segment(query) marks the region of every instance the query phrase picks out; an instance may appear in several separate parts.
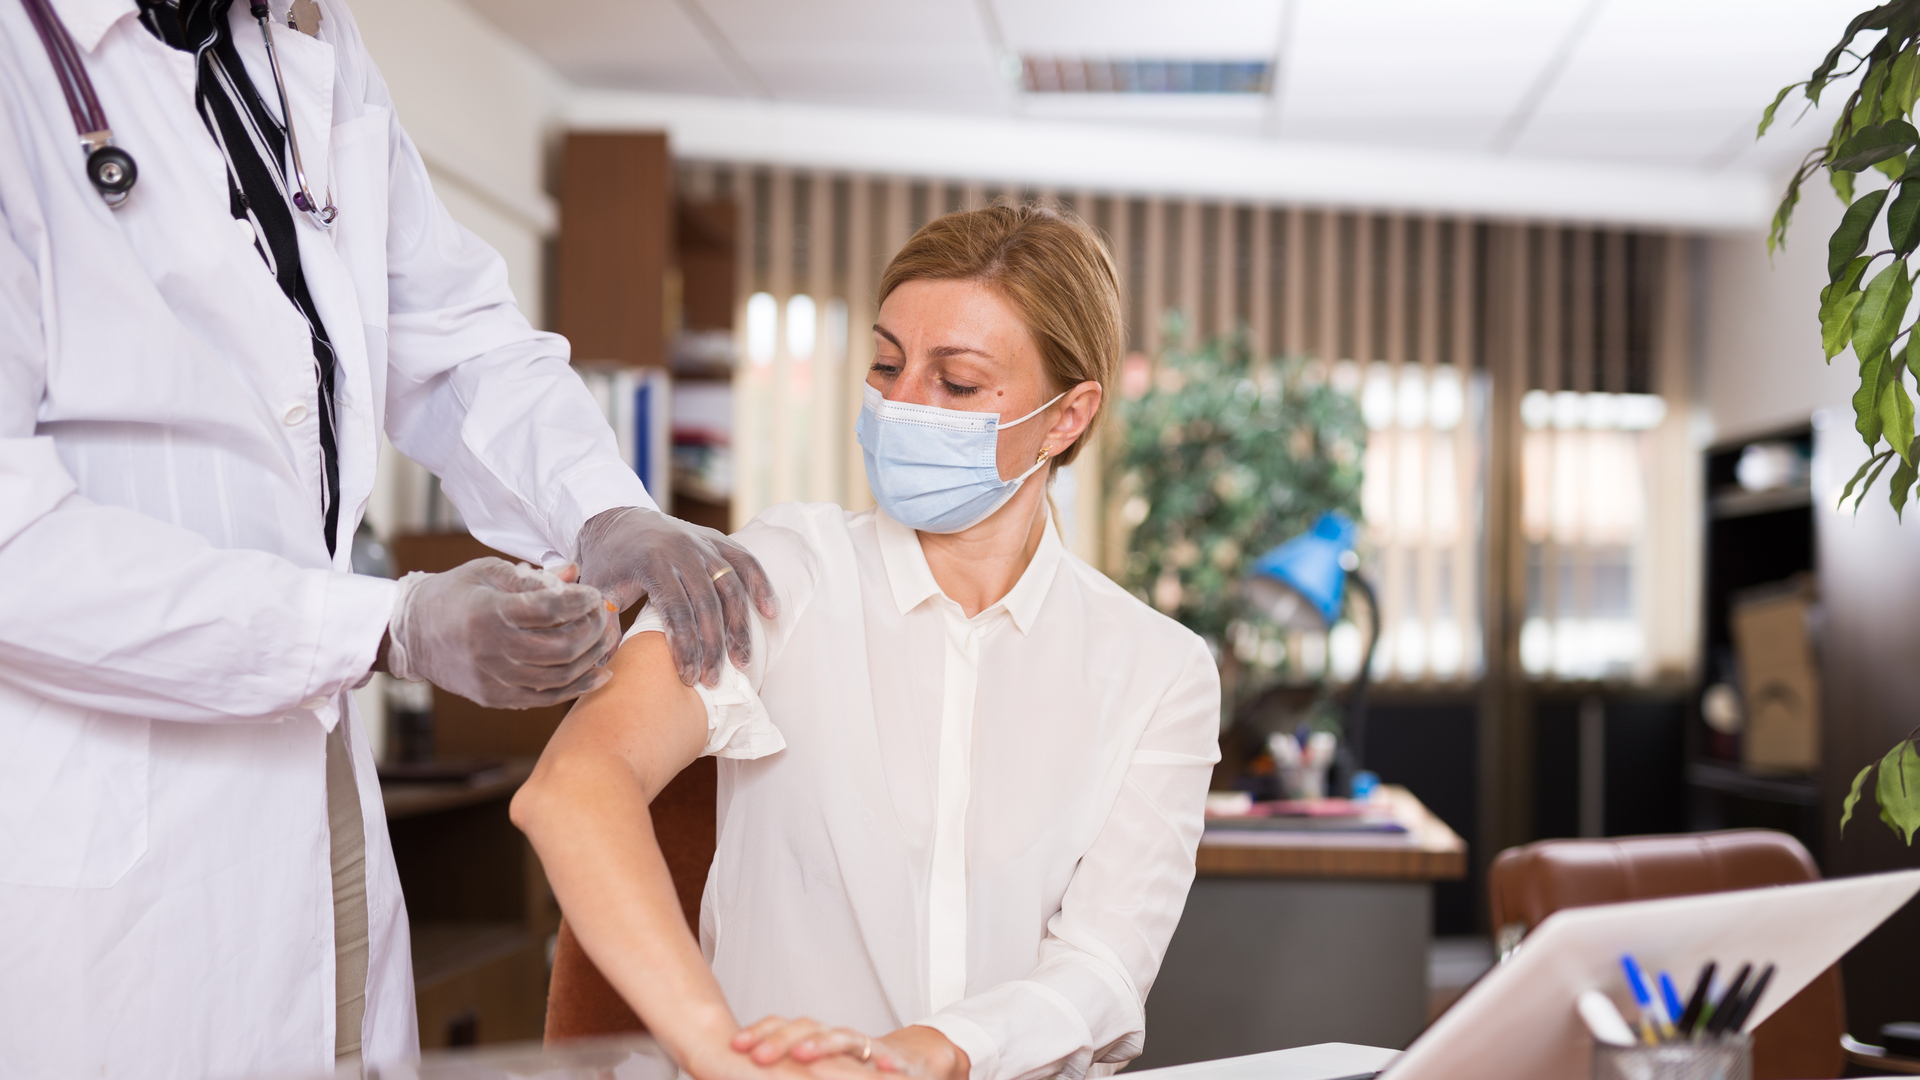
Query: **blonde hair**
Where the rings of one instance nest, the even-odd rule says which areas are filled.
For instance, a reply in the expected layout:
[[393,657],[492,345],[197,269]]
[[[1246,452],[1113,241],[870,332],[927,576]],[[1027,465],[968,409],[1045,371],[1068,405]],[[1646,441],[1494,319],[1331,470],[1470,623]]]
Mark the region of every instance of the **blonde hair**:
[[[1116,271],[1108,250],[1094,230],[1074,215],[1045,206],[1001,205],[944,215],[921,227],[891,261],[880,280],[878,304],[904,283],[917,280],[975,281],[997,291],[1013,305],[1039,346],[1046,375],[1058,392],[1092,380],[1108,393],[1124,347],[1125,332]],[[1100,409],[1078,440],[1053,459],[1056,465],[1068,465],[1092,436],[1100,417]]]

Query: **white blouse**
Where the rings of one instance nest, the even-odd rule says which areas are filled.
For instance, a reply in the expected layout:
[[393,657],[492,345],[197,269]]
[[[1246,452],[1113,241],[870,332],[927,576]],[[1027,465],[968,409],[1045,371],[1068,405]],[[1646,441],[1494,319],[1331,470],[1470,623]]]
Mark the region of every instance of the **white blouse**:
[[[701,945],[741,1022],[780,1013],[880,1034],[916,1022],[937,1028],[970,1056],[973,1080],[1103,1075],[1144,1048],[1144,1001],[1187,897],[1217,743],[1220,695],[1214,661],[1201,638],[1140,602],[1064,549],[1050,521],[1033,562],[1003,600],[971,619],[936,584],[914,532],[873,509],[855,515],[829,504],[787,504],[768,509],[735,537],[760,559],[780,594],[780,618],[756,625],[751,666],[702,691],[711,722],[707,753],[719,755],[718,847],[701,906]],[[629,634],[661,629],[645,612]]]

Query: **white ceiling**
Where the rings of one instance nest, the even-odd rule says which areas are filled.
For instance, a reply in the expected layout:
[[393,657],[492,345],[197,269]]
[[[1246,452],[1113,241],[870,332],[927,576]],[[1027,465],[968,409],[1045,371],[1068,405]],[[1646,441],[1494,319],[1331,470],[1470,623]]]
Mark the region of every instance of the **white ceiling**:
[[[1751,145],[1752,124],[1775,89],[1809,72],[1863,0],[1171,0],[468,0],[473,6],[579,86],[848,106],[1200,127],[1226,134],[1399,148],[1708,168],[1732,166],[1776,171],[1810,139],[1799,131],[1777,150]],[[1023,94],[1006,74],[1003,57],[1021,52],[1094,57],[1278,59],[1274,94],[1257,101]]]
[[[670,98],[764,118],[821,108],[842,110],[857,134],[861,116],[923,120],[930,133],[952,123],[994,122],[1004,134],[1079,129],[1190,138],[1291,152],[1354,151],[1369,170],[1403,153],[1410,173],[1437,161],[1638,169],[1653,191],[1674,175],[1773,188],[1830,123],[1814,115],[1755,144],[1752,134],[1759,112],[1781,85],[1805,77],[1867,0],[1201,0],[465,0],[591,98],[598,115],[645,114]],[[1273,60],[1278,67],[1272,92],[1264,96],[1029,94],[1020,89],[1017,57],[1023,53],[1074,57]],[[1742,196],[1750,206],[1721,216],[1758,224],[1763,198]]]

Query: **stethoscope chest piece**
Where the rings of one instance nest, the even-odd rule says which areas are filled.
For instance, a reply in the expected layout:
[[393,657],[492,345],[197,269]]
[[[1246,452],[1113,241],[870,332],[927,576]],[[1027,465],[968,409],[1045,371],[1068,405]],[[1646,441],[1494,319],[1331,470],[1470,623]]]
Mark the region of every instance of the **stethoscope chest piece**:
[[127,197],[138,179],[138,168],[132,156],[117,146],[103,145],[91,151],[86,160],[86,171],[89,180],[110,207],[117,208]]

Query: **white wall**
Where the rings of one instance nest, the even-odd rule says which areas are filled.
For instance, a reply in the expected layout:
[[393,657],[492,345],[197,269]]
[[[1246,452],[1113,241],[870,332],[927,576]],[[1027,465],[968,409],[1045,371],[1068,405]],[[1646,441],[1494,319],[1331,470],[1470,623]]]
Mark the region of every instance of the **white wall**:
[[360,0],[352,6],[365,41],[387,81],[400,118],[428,164],[437,192],[456,219],[498,249],[507,260],[510,281],[521,306],[537,326],[543,323],[542,240],[552,234],[558,216],[545,188],[545,147],[560,123],[565,86],[544,62],[457,0]]
[[1850,399],[1857,383],[1856,364],[1850,350],[1824,364],[1818,320],[1819,292],[1827,283],[1827,241],[1844,209],[1822,177],[1805,188],[1784,248],[1769,261],[1763,232],[1714,235],[1706,242],[1701,285],[1701,397],[1710,420],[1712,441],[1741,437],[1805,421],[1819,408],[1837,408],[1850,418]]
[[[509,282],[522,309],[536,326],[545,326],[544,247],[558,223],[555,203],[545,190],[546,148],[560,127],[566,87],[542,61],[457,0],[356,0],[352,10],[368,48],[385,77],[401,121],[421,151],[437,193],[454,218],[500,252],[507,265]],[[428,474],[387,446],[366,518],[379,535],[424,528]]]

